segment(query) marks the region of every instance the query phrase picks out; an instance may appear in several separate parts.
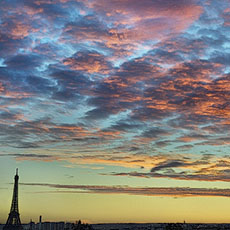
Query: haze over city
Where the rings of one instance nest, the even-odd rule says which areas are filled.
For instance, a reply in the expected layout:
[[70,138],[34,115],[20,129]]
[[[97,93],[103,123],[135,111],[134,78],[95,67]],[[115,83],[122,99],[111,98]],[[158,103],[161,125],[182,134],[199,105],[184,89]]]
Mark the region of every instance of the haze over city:
[[230,223],[230,119],[230,0],[45,0],[2,0],[0,6],[0,196],[0,224],[6,223],[11,204],[15,169],[19,168],[19,206],[21,222],[27,223],[32,219],[37,221],[41,214],[44,221],[75,221],[80,219],[88,223],[166,223],[170,222],[211,223]]

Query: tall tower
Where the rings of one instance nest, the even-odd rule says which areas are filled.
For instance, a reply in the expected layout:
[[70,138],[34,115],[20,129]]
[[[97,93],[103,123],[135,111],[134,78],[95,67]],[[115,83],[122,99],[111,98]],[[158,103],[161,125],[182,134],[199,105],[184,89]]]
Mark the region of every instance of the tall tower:
[[19,178],[18,173],[18,169],[16,169],[16,174],[14,178],[14,186],[12,202],[10,212],[6,223],[4,227],[3,226],[3,230],[22,230],[23,228],[21,224],[19,212],[18,205],[18,182]]

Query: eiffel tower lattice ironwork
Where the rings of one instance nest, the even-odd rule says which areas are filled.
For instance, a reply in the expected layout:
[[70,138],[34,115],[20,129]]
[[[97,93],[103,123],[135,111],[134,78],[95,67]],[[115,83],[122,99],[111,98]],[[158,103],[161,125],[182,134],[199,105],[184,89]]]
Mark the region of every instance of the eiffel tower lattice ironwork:
[[14,178],[14,186],[12,202],[10,212],[6,223],[4,227],[3,226],[3,230],[22,230],[23,228],[20,219],[18,204],[18,182],[19,178],[18,173],[18,169],[16,169],[16,174]]

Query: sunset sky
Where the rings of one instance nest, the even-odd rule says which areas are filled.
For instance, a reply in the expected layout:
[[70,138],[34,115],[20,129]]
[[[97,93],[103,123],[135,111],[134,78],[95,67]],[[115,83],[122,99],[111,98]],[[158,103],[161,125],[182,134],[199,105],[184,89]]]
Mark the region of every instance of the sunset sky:
[[80,219],[89,223],[116,222],[197,222],[230,222],[230,41],[230,0],[16,0],[2,0],[0,7],[0,204],[0,223],[5,224],[10,209],[15,171],[19,168],[19,209],[22,222],[26,223],[33,219],[36,223],[40,214],[44,221],[74,221]]

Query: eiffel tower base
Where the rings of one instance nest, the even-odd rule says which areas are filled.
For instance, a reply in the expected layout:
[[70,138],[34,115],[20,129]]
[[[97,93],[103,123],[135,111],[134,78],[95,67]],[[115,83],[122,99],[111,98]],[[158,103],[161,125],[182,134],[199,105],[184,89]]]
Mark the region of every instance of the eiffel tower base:
[[9,216],[5,225],[3,228],[3,230],[23,230],[23,228],[20,221],[19,214],[18,212],[12,211],[14,212],[10,212]]

